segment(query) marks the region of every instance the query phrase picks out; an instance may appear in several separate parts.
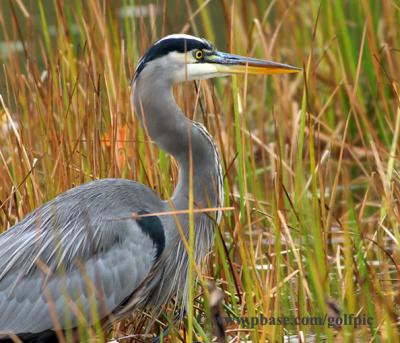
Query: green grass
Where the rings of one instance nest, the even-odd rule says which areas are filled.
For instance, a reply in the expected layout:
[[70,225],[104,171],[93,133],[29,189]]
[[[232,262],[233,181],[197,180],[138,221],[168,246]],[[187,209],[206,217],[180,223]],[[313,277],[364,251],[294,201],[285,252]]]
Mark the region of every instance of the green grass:
[[[400,64],[400,4],[396,1],[321,1],[303,2],[251,0],[247,1],[218,0],[208,1],[155,1],[154,11],[134,17],[120,17],[117,10],[124,5],[149,6],[149,1],[58,1],[1,1],[0,6],[0,41],[9,44],[8,55],[1,63],[0,90],[4,103],[0,108],[0,228],[6,230],[35,208],[73,186],[103,177],[124,177],[145,183],[166,198],[170,195],[178,176],[175,162],[158,150],[141,129],[131,108],[129,84],[137,61],[152,41],[165,34],[183,31],[200,35],[214,41],[219,49],[284,62],[305,68],[299,75],[227,78],[198,83],[201,105],[195,106],[197,94],[193,82],[176,88],[177,100],[187,114],[205,122],[216,141],[224,161],[226,206],[234,206],[234,211],[227,211],[217,231],[215,249],[203,280],[212,279],[224,293],[224,316],[334,316],[336,306],[344,314],[366,315],[372,318],[372,325],[333,327],[314,325],[261,325],[251,329],[233,323],[227,329],[227,335],[232,341],[279,342],[286,335],[316,335],[316,340],[399,342],[400,300],[400,179],[399,175],[400,123],[399,86]],[[202,341],[211,341],[209,325],[204,324],[209,310],[203,287],[194,288],[188,338],[202,337]],[[104,334],[106,338],[144,332],[146,320],[128,319]],[[100,328],[96,327],[84,335],[93,340]],[[12,51],[11,46],[17,41],[22,43],[21,51]]]

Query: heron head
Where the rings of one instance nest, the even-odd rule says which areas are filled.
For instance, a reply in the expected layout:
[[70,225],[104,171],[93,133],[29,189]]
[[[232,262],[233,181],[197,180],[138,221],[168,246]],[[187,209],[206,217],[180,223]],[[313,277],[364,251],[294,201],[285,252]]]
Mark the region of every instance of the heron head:
[[173,83],[210,78],[232,74],[276,74],[295,73],[300,71],[301,69],[285,64],[252,58],[221,52],[215,49],[214,45],[206,40],[189,35],[181,34],[175,34],[164,37],[152,45],[139,62],[135,72],[135,80],[143,73],[150,75],[158,79],[162,78]]

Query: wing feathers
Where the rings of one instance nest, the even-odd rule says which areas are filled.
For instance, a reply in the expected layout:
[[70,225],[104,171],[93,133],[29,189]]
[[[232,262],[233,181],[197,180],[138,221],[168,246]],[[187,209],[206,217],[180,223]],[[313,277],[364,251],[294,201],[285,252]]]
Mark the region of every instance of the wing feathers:
[[[160,246],[134,220],[121,218],[131,218],[131,213],[140,211],[157,212],[162,208],[161,202],[152,191],[139,184],[125,180],[113,179],[93,182],[68,191],[35,211],[14,227],[0,235],[0,332],[29,333],[38,333],[54,327],[50,314],[52,308],[55,312],[63,328],[77,326],[76,314],[80,311],[88,323],[92,323],[90,306],[97,306],[99,318],[106,316],[137,288],[152,268],[155,258],[160,252]],[[152,234],[157,233],[158,242],[162,242],[163,227],[161,221],[153,219],[157,226]],[[145,209],[141,204],[148,204]]]

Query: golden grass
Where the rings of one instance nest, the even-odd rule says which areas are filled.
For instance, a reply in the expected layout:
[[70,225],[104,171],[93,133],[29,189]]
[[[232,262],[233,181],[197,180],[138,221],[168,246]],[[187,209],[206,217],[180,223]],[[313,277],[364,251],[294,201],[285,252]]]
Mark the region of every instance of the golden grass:
[[[123,177],[143,182],[166,198],[177,181],[176,164],[152,143],[140,128],[131,107],[129,84],[138,58],[155,39],[168,33],[185,32],[203,36],[215,42],[221,50],[284,62],[303,67],[303,73],[297,76],[247,77],[188,84],[175,90],[178,102],[189,116],[204,122],[216,140],[224,160],[226,205],[235,209],[225,212],[223,223],[217,230],[215,249],[206,279],[214,279],[225,294],[224,311],[229,316],[282,316],[303,317],[327,315],[337,319],[336,307],[343,314],[365,315],[372,318],[372,325],[329,327],[325,325],[260,325],[251,329],[235,323],[226,327],[229,341],[280,342],[284,336],[312,337],[316,340],[399,341],[400,215],[399,141],[400,122],[399,89],[400,61],[400,9],[396,1],[323,1],[301,2],[252,0],[248,1],[158,1],[154,4],[144,1],[20,1],[1,2],[0,21],[0,41],[9,44],[8,58],[1,63],[0,92],[4,102],[0,108],[0,227],[6,230],[35,208],[73,186],[103,177]],[[201,326],[207,305],[200,286],[195,290],[193,335],[210,342],[209,330]],[[140,333],[147,321],[129,320],[114,326],[108,337]],[[135,17],[120,17],[118,9],[135,4],[143,9]]]

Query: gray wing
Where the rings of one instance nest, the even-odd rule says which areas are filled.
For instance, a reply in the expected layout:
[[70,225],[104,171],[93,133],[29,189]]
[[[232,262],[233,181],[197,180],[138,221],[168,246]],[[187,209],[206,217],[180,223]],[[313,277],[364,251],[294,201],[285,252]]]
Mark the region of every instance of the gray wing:
[[60,195],[52,201],[37,209],[12,228],[0,235],[0,332],[27,333],[35,333],[54,328],[54,315],[63,328],[77,326],[77,317],[83,316],[89,324],[97,319],[92,317],[94,307],[99,319],[108,315],[134,291],[149,272],[164,246],[164,231],[159,217],[151,217],[151,221],[140,222],[132,219],[132,212],[156,212],[162,208],[161,202],[151,190],[142,185],[124,179],[104,179],[75,188]]

